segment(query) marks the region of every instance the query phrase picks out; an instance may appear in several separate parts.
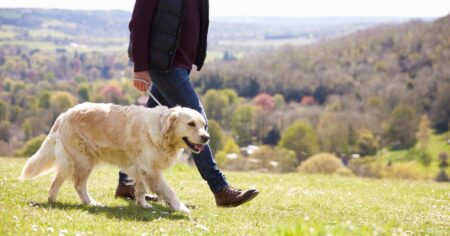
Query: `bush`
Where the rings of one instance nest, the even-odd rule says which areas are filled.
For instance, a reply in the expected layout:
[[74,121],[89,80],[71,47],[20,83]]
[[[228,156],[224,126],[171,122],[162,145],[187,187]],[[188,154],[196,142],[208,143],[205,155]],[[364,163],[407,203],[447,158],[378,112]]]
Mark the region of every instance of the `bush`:
[[260,160],[251,158],[243,158],[239,157],[239,158],[231,160],[227,160],[226,162],[225,169],[229,170],[238,171],[260,171],[264,168],[262,168],[262,163]]
[[389,178],[406,179],[410,179],[414,180],[424,178],[412,163],[399,163],[386,168],[385,169],[383,176]]
[[262,161],[260,163],[261,169],[271,172],[276,172],[280,173],[287,172],[293,172],[296,170],[298,163],[295,152],[293,151],[281,148],[273,148],[269,146],[262,146],[255,152],[249,156],[249,158]]
[[304,173],[308,173],[312,174],[313,173],[332,174],[334,173],[339,169],[344,167],[341,160],[337,157],[332,154],[326,153],[320,153],[315,155],[300,164],[299,171]]
[[303,122],[299,121],[286,128],[282,134],[281,139],[278,144],[279,147],[288,149],[292,150],[296,153],[298,161],[301,161],[312,155],[316,153],[318,149],[318,143],[316,134],[311,126]]
[[361,158],[353,159],[349,161],[348,168],[356,175],[362,177],[380,178],[383,176],[382,171],[383,168],[381,162],[380,162],[374,157],[364,157],[366,158]]
[[354,176],[353,172],[349,169],[344,167],[337,169],[335,173],[336,175],[343,176]]
[[432,161],[432,157],[429,151],[426,149],[425,149],[412,148],[408,150],[403,159],[403,160],[410,161],[416,160],[421,164],[426,167],[429,167]]
[[367,156],[376,154],[376,153],[379,148],[379,144],[377,138],[375,137],[371,131],[363,129],[358,132],[357,142],[356,144],[358,153],[363,156]]
[[39,149],[46,137],[45,135],[41,135],[27,141],[22,149],[15,153],[15,156],[24,157],[29,157],[36,153],[38,149]]

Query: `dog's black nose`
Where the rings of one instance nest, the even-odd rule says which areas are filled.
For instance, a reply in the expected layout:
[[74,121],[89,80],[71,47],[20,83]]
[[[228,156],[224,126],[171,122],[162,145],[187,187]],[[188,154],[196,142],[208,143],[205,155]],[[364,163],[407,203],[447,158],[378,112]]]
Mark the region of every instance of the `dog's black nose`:
[[208,142],[210,138],[210,136],[206,135],[202,135],[201,138],[204,143]]

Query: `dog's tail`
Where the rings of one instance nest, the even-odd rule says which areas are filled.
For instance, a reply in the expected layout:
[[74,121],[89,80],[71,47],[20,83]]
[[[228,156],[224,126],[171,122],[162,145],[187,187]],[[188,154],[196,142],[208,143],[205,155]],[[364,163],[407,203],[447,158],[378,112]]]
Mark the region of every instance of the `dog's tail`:
[[59,128],[61,122],[59,117],[58,118],[52,128],[50,132],[39,149],[26,163],[22,170],[21,175],[19,178],[21,180],[25,180],[40,176],[46,174],[51,171],[52,168],[56,159],[55,152],[56,141]]

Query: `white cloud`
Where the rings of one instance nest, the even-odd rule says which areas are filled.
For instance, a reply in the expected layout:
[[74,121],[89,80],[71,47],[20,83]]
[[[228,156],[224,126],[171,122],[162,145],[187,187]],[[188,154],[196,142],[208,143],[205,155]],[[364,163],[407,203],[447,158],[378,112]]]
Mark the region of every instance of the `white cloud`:
[[[238,15],[243,16],[443,16],[450,13],[450,1],[446,0],[373,0],[316,0],[312,1],[298,0],[210,0],[211,12],[212,16],[234,16]],[[134,4],[134,0],[31,0],[0,0],[0,7],[26,7],[49,8],[90,9],[119,9],[131,11]]]

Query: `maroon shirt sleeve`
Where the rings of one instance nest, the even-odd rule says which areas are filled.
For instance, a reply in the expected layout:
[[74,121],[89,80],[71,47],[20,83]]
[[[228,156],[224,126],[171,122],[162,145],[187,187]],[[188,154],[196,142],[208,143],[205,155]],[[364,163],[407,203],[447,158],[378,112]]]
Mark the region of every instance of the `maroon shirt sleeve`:
[[149,69],[148,64],[148,43],[150,35],[150,30],[152,22],[153,17],[155,13],[158,2],[158,0],[136,0],[133,12],[132,17],[129,24],[131,45],[132,48],[131,53],[132,58],[134,62],[134,72],[146,71]]

